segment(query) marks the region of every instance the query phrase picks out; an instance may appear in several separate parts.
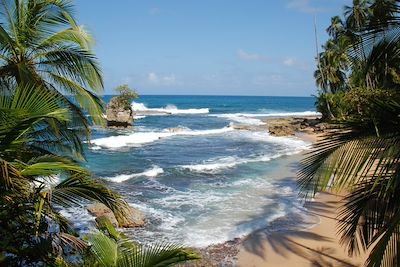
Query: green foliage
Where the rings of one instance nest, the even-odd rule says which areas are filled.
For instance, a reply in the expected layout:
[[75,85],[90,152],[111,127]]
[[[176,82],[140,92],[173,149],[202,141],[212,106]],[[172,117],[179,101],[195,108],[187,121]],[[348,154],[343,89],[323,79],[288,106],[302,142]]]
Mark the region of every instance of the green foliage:
[[136,91],[132,89],[126,84],[122,85],[121,85],[116,88],[115,87],[115,91],[119,93],[119,95],[115,97],[113,97],[112,101],[111,101],[113,105],[117,107],[121,107],[126,110],[130,110],[131,108],[131,104],[132,100],[133,100],[139,97],[139,96]]
[[[349,192],[345,198],[345,203],[338,216],[338,228],[342,243],[351,255],[363,251],[371,251],[364,266],[373,267],[394,267],[400,265],[400,118],[400,89],[399,85],[400,65],[400,1],[388,0],[383,1],[353,0],[353,6],[346,7],[344,20],[334,17],[328,30],[332,37],[321,56],[324,60],[316,73],[316,80],[322,91],[317,100],[317,107],[324,117],[330,119],[333,126],[323,139],[314,145],[314,149],[302,163],[302,167],[299,173],[299,183],[305,196],[329,188]],[[343,37],[348,39],[349,43],[345,47],[345,54],[349,60],[349,65],[340,65],[345,61],[338,57],[337,47]],[[335,79],[341,75],[329,75],[343,72],[343,90],[335,90]]]
[[[350,106],[348,102],[344,96],[345,94],[344,92],[340,92],[335,94],[330,93],[320,94],[317,98],[316,105],[317,111],[321,113],[325,116],[329,116],[326,114],[330,114],[335,118],[345,118],[350,112],[351,107]],[[329,118],[324,117],[323,119],[327,119]]]
[[90,256],[86,258],[84,265],[93,266],[122,267],[126,266],[135,267],[171,266],[180,263],[200,259],[199,254],[193,250],[170,244],[158,244],[150,246],[146,246],[135,243],[128,238],[122,233],[118,232],[107,218],[104,218],[98,222],[98,228],[101,230],[100,233],[89,235],[87,238],[90,244],[89,253]]
[[[58,107],[67,108],[74,118],[70,123],[70,127],[81,127],[80,137],[89,139],[89,124],[93,122],[99,124],[104,124],[102,99],[94,94],[103,91],[103,82],[99,65],[91,49],[93,42],[91,35],[81,26],[77,25],[73,15],[73,8],[69,0],[43,0],[37,1],[25,0],[7,1],[0,1],[0,62],[0,91],[13,91],[16,85],[31,85],[53,93],[59,100]],[[84,110],[90,114],[90,118],[85,116]]]
[[[73,207],[91,201],[101,202],[113,211],[117,219],[124,219],[129,205],[117,194],[100,181],[93,178],[89,172],[79,164],[84,159],[82,139],[90,140],[90,123],[103,124],[103,101],[95,94],[103,90],[103,82],[99,65],[91,49],[93,39],[82,26],[78,26],[73,16],[73,9],[70,0],[5,0],[0,2],[0,188],[0,266],[69,266],[68,255],[79,253],[82,257],[88,250],[88,244],[78,237],[71,224],[60,212],[60,208]],[[170,263],[194,258],[193,254],[187,253],[176,246],[158,250],[138,249],[130,243],[125,246],[117,246],[118,249],[135,249],[134,256],[124,252],[120,254],[124,260],[139,259],[139,262],[147,262],[150,267],[158,262],[166,266]],[[119,88],[122,98],[126,101],[136,98],[137,94],[125,86]],[[115,239],[122,240],[127,238],[106,225],[105,226]],[[92,257],[89,266],[98,266],[100,262]],[[103,251],[105,255],[95,254],[103,259],[109,251]]]
[[[32,87],[18,86],[13,94],[0,94],[0,115],[2,119],[0,130],[0,233],[2,237],[0,243],[0,253],[6,265],[24,265],[32,262],[54,264],[54,260],[61,261],[60,256],[64,255],[64,249],[71,246],[75,248],[82,247],[82,242],[73,236],[74,232],[68,221],[59,212],[60,207],[72,207],[85,201],[98,201],[106,205],[119,217],[125,216],[127,204],[119,195],[109,189],[102,183],[93,179],[88,171],[80,166],[76,160],[78,154],[73,150],[75,143],[75,136],[67,126],[71,118],[69,110],[57,107],[58,99],[53,92]],[[57,184],[54,177],[59,177],[64,180]],[[59,230],[48,231],[55,227]]]
[[329,118],[325,117],[322,119],[331,120],[334,118],[336,120],[341,120],[350,119],[354,117],[360,118],[361,117],[375,117],[379,114],[376,114],[378,110],[374,101],[378,99],[383,102],[390,101],[394,99],[400,99],[400,94],[396,91],[384,89],[354,88],[346,92],[338,92],[334,94],[330,93],[321,94],[317,97],[316,104],[317,111],[323,114],[323,116],[327,116],[328,113],[333,115]]
[[103,233],[99,233],[91,236],[89,240],[91,245],[90,249],[100,264],[98,266],[117,267],[162,267],[171,266],[180,263],[200,259],[199,255],[192,250],[183,248],[179,246],[168,244],[161,244],[149,246],[136,245],[126,239],[121,242],[117,242]]

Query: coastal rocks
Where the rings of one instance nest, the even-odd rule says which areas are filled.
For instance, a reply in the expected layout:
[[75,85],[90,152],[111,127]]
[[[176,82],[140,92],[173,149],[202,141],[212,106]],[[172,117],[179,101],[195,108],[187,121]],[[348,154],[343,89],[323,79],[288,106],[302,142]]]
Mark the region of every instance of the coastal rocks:
[[119,222],[113,213],[108,207],[101,203],[95,203],[87,206],[87,209],[90,214],[96,217],[96,221],[101,221],[101,218],[106,218],[110,221],[113,226],[126,228],[141,227],[145,225],[145,219],[144,214],[140,211],[130,206],[129,209],[126,213],[127,213],[127,218],[119,220]]
[[267,129],[266,125],[254,125],[236,124],[232,124],[229,126],[236,130],[254,131],[265,131]]
[[113,97],[107,105],[106,110],[107,126],[112,127],[128,127],[132,126],[133,120],[133,112],[130,106],[126,105],[122,102],[121,102],[119,97],[117,96],[118,97]]
[[127,212],[127,218],[123,219],[124,220],[119,221],[119,226],[125,228],[129,228],[140,227],[144,226],[145,222],[145,218],[144,214],[140,211],[132,207],[129,207],[129,209]]
[[103,217],[104,218],[107,218],[111,223],[114,227],[118,227],[118,222],[116,218],[113,213],[108,207],[101,203],[94,203],[87,206],[87,209],[90,214],[96,217],[96,222],[101,221]]
[[274,136],[285,136],[294,135],[297,130],[298,130],[299,126],[297,121],[292,118],[282,118],[278,119],[272,119],[267,122],[269,133]]
[[201,260],[195,261],[190,262],[182,264],[183,267],[205,267],[232,266],[236,266],[237,259],[237,255],[239,251],[240,246],[244,239],[238,238],[233,239],[235,240],[228,241],[224,243],[219,244],[211,245],[205,248],[199,249],[198,251],[201,255]]
[[271,135],[276,136],[286,136],[295,135],[296,132],[307,132],[305,133],[323,132],[331,126],[327,123],[322,123],[320,118],[277,118],[275,119],[271,119],[265,120],[268,126],[268,130]]

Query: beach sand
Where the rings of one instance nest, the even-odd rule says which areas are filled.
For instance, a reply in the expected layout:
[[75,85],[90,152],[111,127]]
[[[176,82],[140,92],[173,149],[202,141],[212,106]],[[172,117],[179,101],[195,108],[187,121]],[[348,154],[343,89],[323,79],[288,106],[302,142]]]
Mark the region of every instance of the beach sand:
[[[366,259],[366,253],[358,256],[349,257],[345,248],[338,243],[340,238],[337,234],[336,219],[338,208],[343,204],[342,200],[343,196],[328,192],[324,192],[317,195],[314,201],[310,201],[305,204],[310,216],[318,215],[320,223],[308,229],[300,230],[292,230],[269,233],[266,229],[256,231],[245,238],[241,243],[237,257],[237,266],[242,267],[287,267],[347,267],[362,266]],[[302,134],[298,137],[308,141],[314,142],[320,137],[313,134]],[[292,175],[293,179],[296,179],[295,171],[287,165],[285,176]],[[293,157],[292,159],[298,160],[302,157]],[[293,166],[293,163],[287,162]]]
[[238,260],[238,266],[243,267],[294,266],[297,267],[308,267],[312,266],[331,267],[339,267],[362,266],[366,258],[366,254],[350,258],[347,254],[344,247],[339,244],[339,238],[336,234],[336,219],[337,209],[341,204],[341,197],[334,194],[325,192],[318,195],[314,201],[306,204],[307,208],[311,214],[317,214],[320,218],[320,223],[312,228],[304,230],[278,232],[267,234],[265,230],[260,230],[255,232],[250,235],[242,242],[237,256]]
[[[319,223],[304,229],[304,225],[292,230],[271,231],[271,229],[264,229],[258,230],[243,238],[239,238],[222,244],[217,244],[202,250],[203,261],[183,265],[193,267],[223,266],[252,267],[355,267],[363,266],[367,257],[366,253],[357,256],[349,257],[345,247],[339,244],[340,237],[337,233],[337,220],[338,208],[343,205],[342,196],[331,192],[324,192],[318,194],[313,201],[305,202],[306,212],[310,217],[319,218]],[[276,179],[297,179],[296,174],[299,167],[299,162],[306,156],[307,150],[302,154],[296,154],[280,159],[285,162],[284,166],[275,173],[269,174]],[[324,132],[318,132],[314,133],[295,131],[295,136],[307,142],[313,143],[319,140],[324,136]],[[281,222],[286,222],[283,217]]]

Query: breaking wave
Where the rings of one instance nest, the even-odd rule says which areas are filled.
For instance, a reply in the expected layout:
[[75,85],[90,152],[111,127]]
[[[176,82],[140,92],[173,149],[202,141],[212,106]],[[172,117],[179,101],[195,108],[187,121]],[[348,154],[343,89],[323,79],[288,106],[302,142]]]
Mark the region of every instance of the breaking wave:
[[153,166],[153,168],[147,170],[141,173],[129,174],[122,174],[107,178],[107,179],[117,183],[120,183],[133,178],[138,177],[144,176],[149,177],[155,177],[159,175],[160,174],[164,173],[164,170],[161,168],[157,166]]
[[129,146],[138,146],[142,144],[151,143],[161,139],[176,136],[195,136],[208,135],[219,134],[229,132],[235,130],[231,127],[225,127],[220,129],[198,130],[192,130],[185,128],[174,128],[166,129],[160,132],[137,132],[127,135],[121,135],[101,138],[95,139],[91,142],[95,145],[94,147],[98,147],[114,149]]
[[208,108],[188,109],[179,109],[174,105],[170,104],[163,108],[150,108],[146,107],[143,103],[140,103],[132,102],[131,106],[133,111],[137,114],[156,115],[165,115],[186,114],[205,114],[209,113],[209,109]]

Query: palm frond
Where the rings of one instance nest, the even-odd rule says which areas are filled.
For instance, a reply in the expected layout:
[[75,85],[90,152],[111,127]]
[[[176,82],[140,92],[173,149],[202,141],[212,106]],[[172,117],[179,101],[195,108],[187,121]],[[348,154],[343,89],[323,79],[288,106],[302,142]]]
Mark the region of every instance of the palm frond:
[[100,232],[98,234],[90,236],[89,241],[91,245],[91,250],[92,252],[96,257],[102,266],[116,266],[117,262],[118,254],[118,246],[116,242]]
[[120,195],[106,187],[104,184],[89,177],[78,173],[67,178],[52,189],[50,202],[65,207],[69,207],[82,204],[82,200],[93,201],[97,201],[105,205],[113,211],[117,218],[117,219],[126,218],[128,210],[128,204],[124,201]]
[[[192,250],[183,248],[179,246],[171,244],[158,244],[146,247],[142,246],[127,246],[123,243],[132,241],[125,241],[118,243],[100,232],[100,233],[90,236],[91,250],[103,266],[108,266],[123,267],[127,266],[144,267],[158,267],[171,266],[180,263],[200,259],[199,255]],[[128,250],[127,247],[131,247]]]

